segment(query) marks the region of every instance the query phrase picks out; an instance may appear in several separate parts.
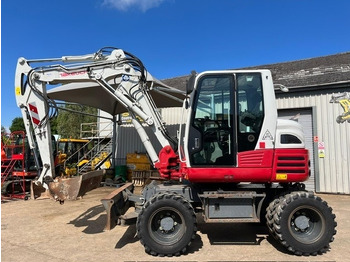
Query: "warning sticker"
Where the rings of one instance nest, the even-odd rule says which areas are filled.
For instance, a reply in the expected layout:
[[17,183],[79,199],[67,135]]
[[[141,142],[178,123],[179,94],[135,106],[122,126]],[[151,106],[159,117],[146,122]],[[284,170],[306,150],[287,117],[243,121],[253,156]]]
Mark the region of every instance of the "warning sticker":
[[319,158],[325,158],[325,150],[324,149],[320,149],[318,150]]
[[266,131],[262,139],[263,140],[273,140],[273,136],[271,134],[269,130],[266,130]]
[[15,90],[16,97],[17,96],[21,95],[21,87],[16,87]]
[[34,125],[34,126],[38,126],[40,122],[40,119],[37,107],[35,103],[34,102],[30,104],[29,103],[29,107],[30,113],[32,117],[32,121]]
[[287,180],[287,174],[283,173],[277,173],[276,176],[276,180]]

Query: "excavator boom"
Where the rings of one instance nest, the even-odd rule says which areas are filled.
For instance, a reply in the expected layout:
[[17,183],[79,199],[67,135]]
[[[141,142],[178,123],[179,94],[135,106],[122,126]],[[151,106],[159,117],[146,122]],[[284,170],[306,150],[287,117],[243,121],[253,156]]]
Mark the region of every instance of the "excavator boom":
[[[89,189],[98,186],[103,175],[102,171],[86,174],[80,177],[68,178],[56,177],[51,140],[50,118],[57,115],[57,106],[53,98],[57,93],[57,89],[70,92],[87,88],[94,88],[100,94],[104,93],[112,102],[122,112],[128,111],[132,117],[132,121],[154,165],[159,162],[158,155],[150,141],[143,127],[137,117],[139,117],[150,126],[163,147],[177,144],[176,140],[170,137],[153,100],[148,92],[159,87],[171,89],[154,78],[148,73],[140,60],[134,56],[118,48],[104,48],[93,54],[78,56],[64,56],[60,58],[27,60],[19,57],[16,71],[15,90],[17,105],[21,110],[31,148],[38,148],[37,165],[41,167],[34,183],[38,186],[44,186],[56,200],[74,199],[87,191],[81,187]],[[83,104],[99,108],[103,110],[105,101],[94,99],[84,99]],[[66,96],[68,102],[73,96]],[[116,115],[115,111],[109,113]]]

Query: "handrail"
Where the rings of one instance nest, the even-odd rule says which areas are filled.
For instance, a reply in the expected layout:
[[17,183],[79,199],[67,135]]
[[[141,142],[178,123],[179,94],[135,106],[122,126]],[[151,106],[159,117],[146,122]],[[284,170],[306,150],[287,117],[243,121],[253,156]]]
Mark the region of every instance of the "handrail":
[[[102,148],[92,156],[90,158],[88,162],[84,164],[80,167],[78,167],[78,174],[79,174],[85,170],[93,160],[95,158],[106,148],[112,143],[110,140],[109,142],[105,144]],[[88,154],[94,151],[94,149],[100,145],[106,138],[105,138],[99,142],[99,143],[95,145],[95,147],[90,150],[87,154]],[[105,161],[104,159],[103,163]]]
[[[69,157],[65,160],[63,165],[65,170],[67,162],[77,154],[83,149],[83,150],[92,142],[97,138],[100,139],[100,136],[102,132],[105,132],[111,130],[106,128],[113,124],[112,123],[111,121],[110,124],[105,126],[103,129],[96,133],[96,135],[91,138],[89,142],[88,142],[81,148],[77,151],[75,152]],[[102,140],[98,140],[100,141],[89,151],[81,158],[80,159],[79,158],[77,163],[81,162],[85,157],[87,155],[88,157],[90,153],[98,147],[101,143],[107,139],[107,137],[110,137],[113,132],[113,130],[112,130],[105,136],[104,136]],[[90,160],[95,156],[93,156],[91,155]],[[84,123],[87,124],[95,124],[93,123]],[[82,123],[81,125],[83,125]],[[101,151],[100,149],[99,151]]]
[[[113,129],[111,120],[107,122],[100,122],[82,123],[80,126],[80,137],[83,138],[84,138],[84,133],[89,133],[94,137],[98,135],[101,136],[102,131],[103,132],[110,131],[109,135],[111,133]],[[99,130],[98,126],[102,124],[107,124],[102,130]],[[84,128],[84,126],[89,126],[92,128],[88,130],[83,130]],[[111,129],[106,129],[109,128]]]

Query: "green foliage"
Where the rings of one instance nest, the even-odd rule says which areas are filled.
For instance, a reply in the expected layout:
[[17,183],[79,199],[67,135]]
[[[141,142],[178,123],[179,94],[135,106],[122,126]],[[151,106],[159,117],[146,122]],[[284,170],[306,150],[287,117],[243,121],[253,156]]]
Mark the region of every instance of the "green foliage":
[[67,109],[94,115],[96,116],[88,116],[63,110],[59,110],[59,113],[56,121],[57,123],[57,132],[61,137],[66,138],[80,138],[80,125],[83,123],[89,123],[97,121],[97,109],[81,105],[66,105],[62,107]]
[[57,125],[58,121],[57,120],[58,117],[55,117],[50,120],[51,132],[52,135],[58,134]]
[[22,117],[17,117],[13,119],[12,122],[11,126],[9,127],[10,131],[10,132],[21,131],[25,131],[24,121],[23,121]]
[[9,137],[8,137],[6,128],[3,126],[1,126],[1,142],[3,145],[7,145],[9,142]]

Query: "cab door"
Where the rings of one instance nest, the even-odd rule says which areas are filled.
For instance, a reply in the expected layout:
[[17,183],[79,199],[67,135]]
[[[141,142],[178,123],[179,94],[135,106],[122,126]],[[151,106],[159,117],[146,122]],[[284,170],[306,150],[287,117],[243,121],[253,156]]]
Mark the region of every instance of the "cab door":
[[191,166],[236,166],[236,155],[237,151],[236,146],[237,143],[234,130],[236,130],[235,111],[235,78],[233,74],[206,74],[199,78],[194,98],[188,136],[188,142],[189,158]]
[[250,72],[230,73],[207,73],[199,76],[193,102],[192,110],[188,130],[188,153],[190,166],[197,166],[233,167],[237,167],[237,154],[240,152],[254,150],[256,146],[261,130],[264,118],[264,110],[261,75],[260,73]]

